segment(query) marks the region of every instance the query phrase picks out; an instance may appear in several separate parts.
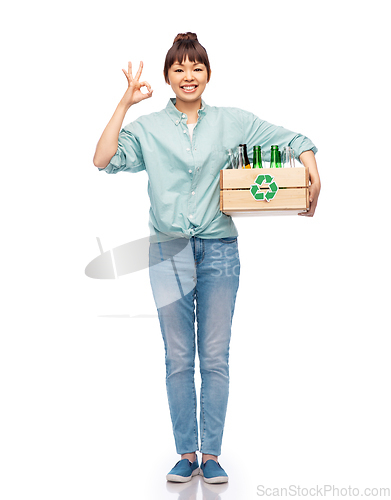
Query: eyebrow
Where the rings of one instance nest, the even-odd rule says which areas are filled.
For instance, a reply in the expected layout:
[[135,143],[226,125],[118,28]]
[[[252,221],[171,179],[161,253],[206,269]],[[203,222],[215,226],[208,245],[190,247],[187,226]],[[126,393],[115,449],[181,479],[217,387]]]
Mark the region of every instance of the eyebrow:
[[[202,65],[205,63],[199,62],[194,62],[193,65]],[[173,64],[173,65],[184,66],[182,63],[176,62],[174,63]]]

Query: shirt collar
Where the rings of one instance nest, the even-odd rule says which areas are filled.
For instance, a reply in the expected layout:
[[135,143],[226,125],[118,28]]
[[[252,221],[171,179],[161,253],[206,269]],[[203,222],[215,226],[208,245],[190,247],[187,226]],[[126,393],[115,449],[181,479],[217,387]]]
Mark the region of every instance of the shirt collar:
[[[180,125],[179,124],[183,119],[187,118],[187,115],[181,112],[175,107],[176,99],[177,98],[170,98],[166,107],[166,110],[168,114],[174,123],[176,125]],[[205,115],[207,111],[207,106],[203,100],[201,98],[201,107],[197,112],[200,119],[203,115]]]

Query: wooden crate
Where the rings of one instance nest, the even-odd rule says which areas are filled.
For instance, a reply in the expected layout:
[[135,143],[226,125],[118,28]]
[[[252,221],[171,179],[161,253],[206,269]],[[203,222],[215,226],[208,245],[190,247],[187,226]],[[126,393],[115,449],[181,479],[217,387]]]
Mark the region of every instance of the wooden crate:
[[296,167],[298,168],[258,169],[224,169],[220,171],[220,210],[229,216],[250,215],[294,215],[309,209],[309,176],[308,167]]

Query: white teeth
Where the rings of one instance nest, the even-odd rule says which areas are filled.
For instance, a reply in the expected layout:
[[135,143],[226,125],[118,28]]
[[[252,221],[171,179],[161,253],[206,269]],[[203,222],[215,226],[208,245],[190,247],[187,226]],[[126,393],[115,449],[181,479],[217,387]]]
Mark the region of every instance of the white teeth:
[[195,86],[190,86],[188,87],[186,86],[181,87],[186,90],[192,90],[196,88]]

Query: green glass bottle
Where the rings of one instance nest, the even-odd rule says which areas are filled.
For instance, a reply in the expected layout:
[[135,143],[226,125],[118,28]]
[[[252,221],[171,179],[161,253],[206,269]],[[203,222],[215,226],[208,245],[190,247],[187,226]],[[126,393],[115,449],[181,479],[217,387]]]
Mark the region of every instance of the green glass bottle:
[[270,168],[282,168],[280,150],[279,152],[278,145],[272,145],[271,148],[271,153]]
[[253,149],[253,168],[263,168],[261,146],[254,146]]

